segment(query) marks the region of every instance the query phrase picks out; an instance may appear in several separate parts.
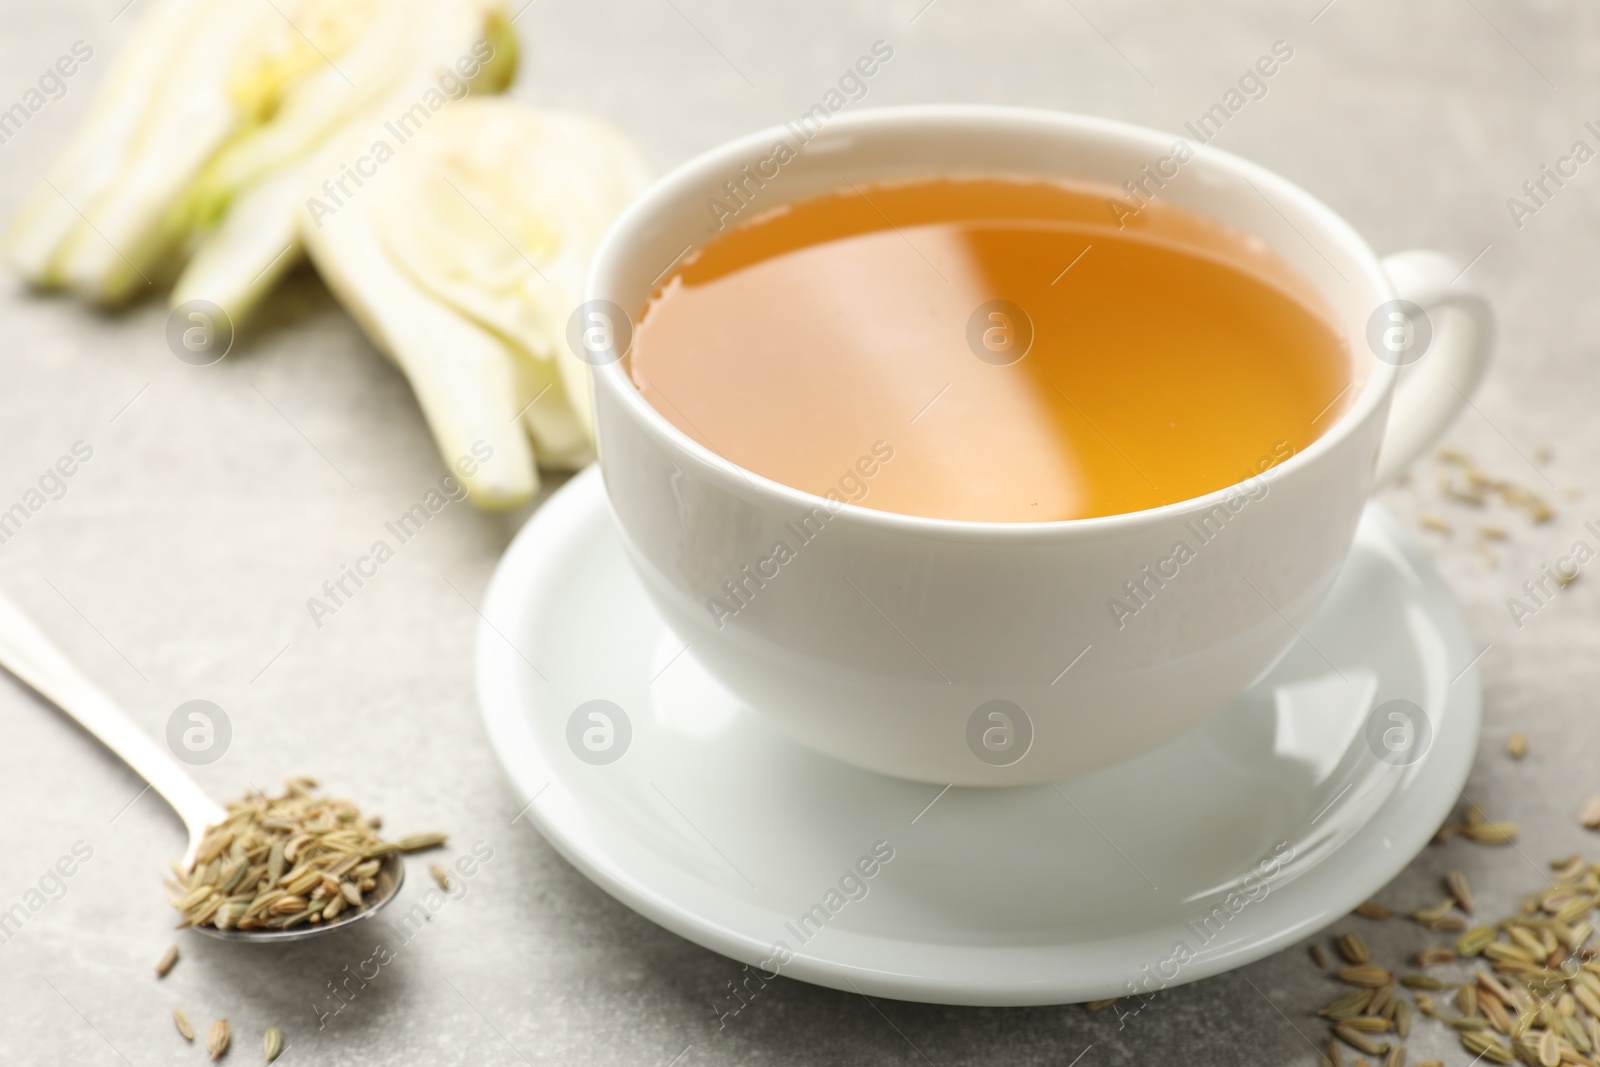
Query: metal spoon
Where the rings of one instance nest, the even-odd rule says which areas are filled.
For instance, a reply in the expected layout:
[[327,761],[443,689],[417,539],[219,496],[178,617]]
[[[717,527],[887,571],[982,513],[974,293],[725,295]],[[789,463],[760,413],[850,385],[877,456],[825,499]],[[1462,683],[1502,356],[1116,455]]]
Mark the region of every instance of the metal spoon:
[[[176,760],[145,734],[112,699],[89,681],[51,641],[16,605],[0,592],[0,665],[69,715],[119,757],[163,797],[183,821],[190,840],[181,864],[186,870],[192,867],[207,827],[224,821],[226,810],[206,795]],[[375,887],[359,910],[346,911],[326,922],[280,930],[236,931],[204,926],[194,927],[201,933],[223,940],[280,942],[307,939],[368,918],[394,899],[403,881],[404,867],[397,853],[384,856]]]

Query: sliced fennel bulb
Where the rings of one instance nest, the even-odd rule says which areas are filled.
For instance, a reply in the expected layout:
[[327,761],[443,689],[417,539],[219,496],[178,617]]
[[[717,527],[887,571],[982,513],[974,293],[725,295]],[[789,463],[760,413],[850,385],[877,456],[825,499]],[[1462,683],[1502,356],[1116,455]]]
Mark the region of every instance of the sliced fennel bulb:
[[486,98],[509,85],[518,57],[506,0],[150,0],[131,40],[114,61],[85,121],[9,225],[0,246],[21,275],[36,286],[64,288],[97,303],[116,304],[172,281],[172,306],[203,300],[219,306],[237,324],[306,253],[374,342],[408,374],[444,457],[453,468],[480,440],[493,451],[465,481],[475,502],[497,508],[527,501],[538,486],[537,466],[576,467],[593,456],[588,368],[567,349],[565,334],[591,256],[605,228],[648,179],[632,147],[611,129],[590,119]]
[[[313,262],[380,348],[389,353],[412,381],[448,464],[481,439],[493,447],[495,456],[466,485],[476,502],[505,507],[528,499],[539,484],[533,458],[522,442],[525,425],[539,462],[550,467],[575,467],[591,458],[591,398],[587,367],[566,346],[566,323],[580,301],[586,265],[606,227],[649,179],[644,165],[631,145],[608,126],[591,119],[492,97],[451,102],[375,169],[376,173],[331,213],[307,211],[301,230]],[[327,157],[327,173],[366,150],[370,141],[355,133]],[[496,355],[486,358],[483,339],[491,340]]]
[[[10,225],[3,244],[9,259],[35,285],[67,288],[95,302],[117,303],[170,279],[190,253],[218,243],[180,285],[179,301],[205,296],[240,318],[295,258],[296,250],[274,240],[292,226],[295,204],[281,194],[281,173],[302,165],[347,123],[414,89],[420,79],[437,78],[486,35],[501,39],[501,66],[481,87],[503,88],[516,59],[502,0],[160,0],[147,13],[118,57],[85,122]],[[247,219],[230,218],[235,202],[248,202]]]
[[[191,230],[202,230],[205,203],[232,198],[226,218],[204,236],[171,295],[173,306],[195,298],[209,299],[240,319],[300,257],[297,230],[305,180],[312,175],[310,164],[324,144],[374,116],[397,114],[443,82],[460,85],[460,92],[499,92],[510,82],[518,55],[502,0],[422,0],[411,7],[384,0],[383,18],[334,69],[326,65],[305,89],[277,106],[271,122],[253,128],[227,146],[198,179],[185,205],[195,212]],[[355,79],[367,75],[378,91],[353,95],[339,74]]]

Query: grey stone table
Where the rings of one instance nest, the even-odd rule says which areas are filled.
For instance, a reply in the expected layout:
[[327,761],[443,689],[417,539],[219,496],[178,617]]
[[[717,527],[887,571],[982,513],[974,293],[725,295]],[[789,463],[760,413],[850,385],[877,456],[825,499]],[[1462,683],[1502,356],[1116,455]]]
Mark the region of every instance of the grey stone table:
[[[495,854],[449,907],[334,1016],[313,1009],[368,951],[362,939],[315,942],[267,958],[186,936],[179,968],[158,984],[150,966],[175,936],[154,878],[182,842],[175,819],[113,759],[9,681],[0,684],[0,910],[46,883],[43,905],[0,943],[0,1064],[199,1063],[173,1036],[169,1009],[181,1003],[198,1025],[225,1014],[240,1036],[229,1062],[257,1062],[261,1029],[278,1024],[291,1044],[283,1063],[915,1064],[1315,1063],[1313,1007],[1331,994],[1301,948],[1165,994],[1125,1023],[1078,1007],[980,1010],[873,1001],[782,979],[721,1031],[711,1006],[740,966],[655,927],[587,882],[522,821],[476,716],[471,673],[476,607],[497,558],[523,519],[450,506],[333,617],[314,625],[304,602],[443,473],[406,384],[371,348],[313,275],[298,273],[272,299],[255,330],[225,362],[201,372],[171,357],[159,301],[111,316],[0,284],[0,507],[9,507],[78,442],[93,455],[0,551],[0,583],[155,734],[181,701],[208,698],[228,711],[234,736],[226,758],[195,772],[218,797],[310,772],[383,813],[392,828],[440,827]],[[1485,558],[1471,530],[1479,517],[1436,498],[1430,470],[1390,496],[1396,511],[1439,510],[1457,532],[1426,541],[1466,608],[1486,686],[1486,729],[1468,794],[1523,829],[1516,851],[1455,843],[1427,850],[1381,897],[1407,909],[1437,901],[1442,871],[1464,868],[1487,909],[1509,909],[1545,859],[1590,844],[1573,813],[1595,786],[1597,583],[1586,575],[1518,627],[1505,602],[1580,537],[1600,502],[1556,490],[1598,488],[1600,385],[1593,380],[1600,307],[1590,296],[1600,227],[1600,163],[1589,163],[1532,214],[1514,220],[1506,201],[1580,139],[1600,148],[1584,121],[1600,118],[1600,10],[1571,0],[1516,5],[1505,0],[1230,0],[1205,4],[942,0],[741,4],[716,0],[534,1],[515,23],[525,51],[517,95],[604,115],[632,135],[659,169],[739,133],[802,113],[878,38],[896,50],[860,106],[941,100],[1029,104],[1105,115],[1176,130],[1215,103],[1277,39],[1295,55],[1215,142],[1285,173],[1349,217],[1380,251],[1436,246],[1469,261],[1504,323],[1498,365],[1451,439],[1486,466],[1559,500],[1559,516],[1542,525],[1496,516],[1514,535]],[[95,51],[65,89],[0,146],[0,213],[9,214],[67,136],[146,0],[73,0],[47,5],[6,1],[0,48],[0,108],[10,107],[77,40]],[[1424,943],[1421,928],[1398,922],[1361,929],[1397,954]],[[1413,1055],[1463,1055],[1434,1027],[1412,1042]],[[1516,764],[1501,751],[1509,730],[1526,730],[1531,753]]]

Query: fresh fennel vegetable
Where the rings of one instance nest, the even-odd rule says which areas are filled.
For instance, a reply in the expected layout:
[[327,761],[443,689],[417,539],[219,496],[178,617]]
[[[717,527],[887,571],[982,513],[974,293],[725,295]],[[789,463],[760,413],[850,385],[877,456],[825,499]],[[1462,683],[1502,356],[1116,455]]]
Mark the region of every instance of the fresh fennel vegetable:
[[[367,163],[374,175],[347,197],[311,200],[301,227],[312,262],[379,348],[391,356],[413,383],[447,464],[467,454],[479,439],[493,447],[493,457],[464,482],[475,501],[487,507],[509,506],[526,500],[539,485],[527,438],[543,466],[573,468],[589,461],[591,436],[588,367],[568,349],[565,326],[579,302],[586,266],[605,228],[649,179],[643,163],[623,136],[595,120],[494,98],[464,100],[443,109],[384,163]],[[325,153],[324,173],[341,173],[375,141],[372,131],[355,130]]]
[[168,281],[188,262],[176,289],[178,302],[200,294],[241,319],[299,255],[291,224],[299,203],[287,172],[305,163],[330,137],[364,114],[414,100],[481,41],[489,42],[493,61],[477,64],[474,90],[503,89],[515,67],[515,46],[502,0],[316,0],[267,4],[254,0],[155,0],[107,77],[86,121],[13,220],[3,244],[22,275],[38,286],[67,288],[96,303],[118,303]]
[[527,501],[539,485],[536,465],[573,468],[592,456],[588,370],[566,347],[565,324],[580,300],[583,273],[605,227],[646,182],[644,166],[622,136],[592,120],[483,96],[504,90],[516,69],[517,47],[503,0],[152,0],[128,44],[118,56],[84,123],[9,225],[2,248],[19,273],[37,287],[66,289],[98,304],[118,304],[171,285],[170,302],[209,301],[238,325],[305,252],[373,342],[409,376],[447,465],[489,444],[493,456],[462,481],[481,506],[504,507]]

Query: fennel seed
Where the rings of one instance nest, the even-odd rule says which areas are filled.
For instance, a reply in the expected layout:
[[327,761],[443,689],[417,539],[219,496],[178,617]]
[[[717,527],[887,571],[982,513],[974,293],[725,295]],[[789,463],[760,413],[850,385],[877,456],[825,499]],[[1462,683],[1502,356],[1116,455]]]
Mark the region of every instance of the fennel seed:
[[231,1033],[226,1019],[219,1019],[212,1025],[207,1034],[206,1045],[209,1057],[212,1061],[216,1061],[226,1054],[231,1040]]
[[1446,877],[1445,882],[1447,890],[1462,911],[1470,915],[1474,912],[1474,899],[1465,875],[1459,871],[1452,871]]
[[1369,959],[1369,953],[1363,940],[1356,933],[1348,932],[1339,936],[1337,940],[1337,947],[1348,964],[1359,965],[1367,963]]
[[421,851],[444,845],[447,840],[447,835],[440,833],[421,833],[406,836],[399,839],[395,846],[402,852]]
[[1600,794],[1596,794],[1587,800],[1580,811],[1580,820],[1583,826],[1589,829],[1600,829]]

